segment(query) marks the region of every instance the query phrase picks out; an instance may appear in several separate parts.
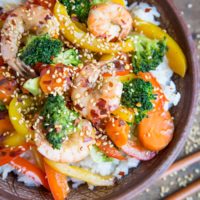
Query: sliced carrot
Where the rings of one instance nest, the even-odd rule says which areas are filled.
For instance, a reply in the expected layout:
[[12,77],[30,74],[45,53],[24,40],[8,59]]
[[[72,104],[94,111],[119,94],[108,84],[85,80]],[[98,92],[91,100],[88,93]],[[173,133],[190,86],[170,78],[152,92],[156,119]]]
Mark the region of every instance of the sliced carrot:
[[7,111],[4,111],[0,112],[0,135],[1,135],[6,132],[12,132],[14,129],[10,120],[9,115],[8,117],[8,113]]
[[59,66],[50,66],[42,70],[40,76],[41,76],[40,81],[40,86],[42,90],[45,94],[49,94],[55,91],[65,91],[68,87],[69,82],[70,82],[68,69],[65,67],[61,66],[57,65]]
[[159,151],[165,148],[173,138],[174,125],[173,120],[169,111],[159,110],[154,110],[150,112],[149,111],[148,118],[143,119],[139,125],[138,126],[138,136],[140,141],[144,147],[152,151]]
[[126,159],[118,149],[112,145],[112,147],[107,140],[97,139],[96,142],[96,144],[101,151],[106,155],[109,157],[110,157],[120,160],[124,160]]
[[44,186],[45,188],[49,190],[49,186],[47,181],[45,177],[45,173],[39,168],[35,165],[31,163],[25,159],[20,157],[18,157],[16,158],[10,162],[11,166],[15,168],[15,169],[19,171],[28,177],[32,179],[37,183],[35,184],[40,184]]
[[29,145],[27,144],[20,146],[12,148],[12,147],[7,148],[5,147],[0,147],[0,166],[1,166],[8,163],[19,156],[19,155],[23,153],[29,149]]
[[106,129],[106,133],[117,147],[119,147],[119,148],[127,143],[128,139],[128,135],[130,131],[130,127],[129,126],[124,120],[117,118],[111,118],[106,124],[105,131]]
[[139,78],[141,78],[146,81],[149,81],[152,85],[154,89],[154,91],[153,91],[156,96],[156,100],[154,102],[153,100],[154,107],[156,107],[158,109],[163,109],[164,104],[167,100],[167,98],[166,98],[160,85],[154,76],[150,73],[144,73],[140,72],[138,75]]
[[47,176],[47,178],[50,188],[52,194],[55,200],[62,200],[66,199],[68,194],[70,190],[68,185],[66,175],[64,175],[56,171],[47,164],[44,162],[45,171]]

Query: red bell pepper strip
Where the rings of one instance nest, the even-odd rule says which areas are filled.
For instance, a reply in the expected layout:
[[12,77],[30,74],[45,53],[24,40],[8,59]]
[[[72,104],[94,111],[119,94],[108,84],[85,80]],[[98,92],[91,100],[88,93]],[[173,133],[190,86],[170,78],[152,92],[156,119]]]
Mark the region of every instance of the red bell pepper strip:
[[0,166],[4,165],[8,163],[19,156],[20,155],[29,149],[29,145],[28,144],[24,144],[26,145],[16,147],[12,148],[14,147],[5,148],[7,147],[3,147],[1,148],[0,146]]
[[32,179],[37,183],[41,184],[42,185],[47,189],[49,190],[49,186],[47,181],[45,177],[45,173],[38,167],[35,165],[34,165],[25,159],[20,157],[17,157],[17,158],[11,161],[10,164],[11,166],[22,173],[28,177]]
[[126,160],[126,159],[122,154],[116,147],[112,146],[107,142],[109,141],[100,140],[102,139],[97,139],[96,142],[96,144],[101,151],[106,155],[109,157],[110,157],[120,160]]
[[150,151],[141,146],[140,144],[134,141],[130,141],[130,140],[126,143],[128,144],[123,145],[121,148],[123,152],[132,157],[135,157],[136,159],[146,161],[152,159],[156,154],[156,152]]
[[47,164],[44,162],[45,171],[47,176],[47,178],[50,188],[52,194],[55,200],[62,200],[66,199],[68,194],[70,190],[67,182],[67,178],[66,175],[64,175],[56,171]]

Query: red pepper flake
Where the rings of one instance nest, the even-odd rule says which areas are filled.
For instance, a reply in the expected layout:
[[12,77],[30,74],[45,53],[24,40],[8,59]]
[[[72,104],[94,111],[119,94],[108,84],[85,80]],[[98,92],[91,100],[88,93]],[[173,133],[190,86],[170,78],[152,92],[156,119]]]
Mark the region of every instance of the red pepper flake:
[[7,154],[7,152],[2,151],[1,153],[0,151],[0,156],[6,156]]
[[78,104],[76,104],[75,107],[77,110],[82,111],[84,109]]
[[124,176],[126,174],[124,172],[120,171],[119,174],[120,176]]
[[15,157],[19,155],[22,151],[23,150],[19,149],[15,151],[11,151],[9,154],[10,157]]
[[145,11],[146,13],[151,11],[153,9],[150,8],[146,8]]
[[95,110],[91,110],[91,112],[90,112],[92,117],[94,118],[98,118],[99,117],[98,112],[97,114]]
[[47,85],[51,84],[52,81],[50,80],[48,81],[43,81],[43,83]]
[[100,98],[98,102],[97,101],[96,106],[100,109],[104,109],[106,105],[106,100],[105,100],[101,98]]

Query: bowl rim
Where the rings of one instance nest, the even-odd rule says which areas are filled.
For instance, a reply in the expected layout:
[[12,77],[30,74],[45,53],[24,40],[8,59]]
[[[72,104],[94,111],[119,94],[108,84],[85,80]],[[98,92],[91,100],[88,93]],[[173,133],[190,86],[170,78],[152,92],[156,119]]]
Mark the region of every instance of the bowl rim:
[[143,177],[143,180],[140,185],[134,186],[131,187],[124,191],[119,195],[116,197],[112,197],[108,199],[110,200],[119,200],[123,199],[124,200],[129,200],[134,198],[132,197],[135,197],[140,193],[146,189],[147,185],[149,185],[154,181],[158,179],[157,177],[159,177],[171,166],[178,156],[183,148],[189,134],[189,130],[190,130],[193,123],[195,112],[196,114],[196,108],[198,101],[198,89],[200,89],[200,82],[197,82],[200,80],[199,69],[200,65],[198,61],[197,53],[197,49],[196,48],[195,43],[182,15],[176,6],[174,2],[174,0],[166,0],[171,10],[175,16],[178,20],[180,25],[184,31],[183,32],[184,37],[186,45],[189,47],[189,53],[188,53],[191,57],[192,76],[193,78],[192,95],[191,102],[189,110],[187,117],[187,122],[185,125],[183,133],[181,138],[177,143],[173,151],[167,158],[167,159],[159,163],[160,166],[154,171],[151,172],[148,177]]

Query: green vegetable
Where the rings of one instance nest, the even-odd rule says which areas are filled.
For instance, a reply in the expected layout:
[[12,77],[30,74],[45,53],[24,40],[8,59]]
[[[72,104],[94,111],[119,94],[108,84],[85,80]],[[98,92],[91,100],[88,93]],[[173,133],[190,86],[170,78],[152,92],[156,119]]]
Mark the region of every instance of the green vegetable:
[[167,48],[166,41],[165,39],[161,40],[152,40],[144,36],[140,35],[134,35],[133,38],[135,50],[132,57],[133,71],[134,73],[145,72],[149,72],[150,70],[154,70],[163,60],[164,55],[166,54]]
[[91,3],[91,5],[95,5],[103,3],[109,2],[109,0],[92,0]]
[[39,95],[41,92],[39,84],[40,79],[39,77],[35,77],[37,78],[27,80],[24,84],[23,87],[27,90],[32,94],[35,96]]
[[59,0],[61,4],[62,3],[65,7],[66,5],[67,10],[69,15],[74,15],[72,14],[76,15],[81,22],[85,22],[87,20],[89,13],[91,5],[90,4],[90,0]]
[[76,130],[74,123],[78,116],[78,114],[74,111],[70,110],[66,107],[64,97],[57,95],[58,96],[49,95],[47,99],[41,112],[41,116],[45,117],[44,118],[43,124],[43,128],[47,131],[46,138],[52,146],[52,147],[56,149],[60,149],[63,141],[66,139],[67,135],[74,133]]
[[150,82],[146,82],[143,80],[139,78],[135,78],[137,79],[132,79],[132,80],[123,84],[123,91],[121,101],[122,105],[123,105],[129,108],[135,108],[136,112],[137,111],[135,115],[135,123],[137,123],[138,124],[143,118],[147,116],[148,111],[149,111],[153,109],[153,105],[151,101],[155,99],[155,95],[153,93],[153,87],[151,83]]
[[69,65],[76,66],[81,63],[80,59],[79,58],[78,52],[77,51],[73,49],[68,49],[70,50],[67,50],[63,52],[62,52],[56,56],[53,60],[53,63],[56,64],[61,63],[65,65]]
[[93,161],[97,163],[110,162],[112,162],[114,159],[107,156],[102,152],[101,152],[97,146],[95,145],[94,145],[90,147],[90,154]]
[[3,104],[4,103],[0,101],[0,111],[4,111],[7,110],[6,106]]
[[45,34],[46,35],[35,36],[31,36],[28,40],[25,46],[25,47],[22,48],[19,54],[19,58],[27,65],[32,66],[36,64],[36,63],[40,63],[51,64],[52,62],[52,58],[58,55],[61,51],[63,45],[61,41],[60,40],[51,38],[49,35]]

